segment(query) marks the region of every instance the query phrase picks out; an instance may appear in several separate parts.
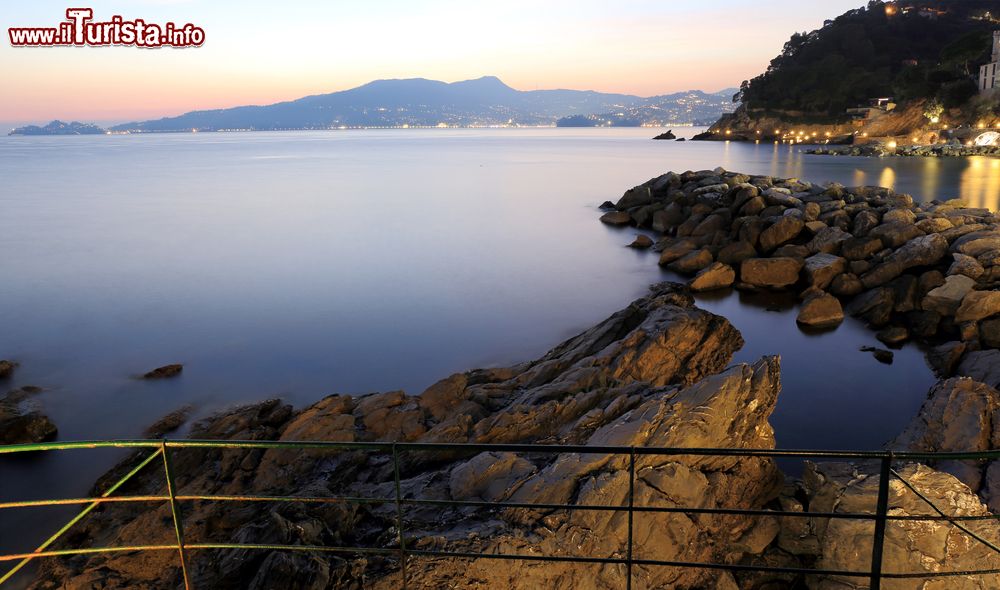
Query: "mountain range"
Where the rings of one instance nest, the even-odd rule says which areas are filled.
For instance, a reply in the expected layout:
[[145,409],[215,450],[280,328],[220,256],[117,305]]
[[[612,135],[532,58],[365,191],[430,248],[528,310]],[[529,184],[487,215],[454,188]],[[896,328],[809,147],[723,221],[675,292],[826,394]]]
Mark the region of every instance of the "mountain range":
[[573,90],[515,90],[494,76],[451,83],[424,79],[377,80],[353,89],[263,106],[243,106],[225,109],[194,111],[174,117],[121,124],[110,129],[119,132],[153,132],[243,130],[323,129],[347,127],[550,125],[565,117],[583,116],[598,124],[679,124],[711,122],[734,107],[730,99],[736,89],[729,89],[712,94],[694,91],[651,97]]

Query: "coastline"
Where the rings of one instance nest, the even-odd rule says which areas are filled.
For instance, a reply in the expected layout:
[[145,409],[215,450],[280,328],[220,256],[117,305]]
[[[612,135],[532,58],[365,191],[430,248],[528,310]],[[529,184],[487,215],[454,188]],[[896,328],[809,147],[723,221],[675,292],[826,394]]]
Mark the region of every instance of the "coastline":
[[[331,396],[298,412],[275,400],[251,405],[197,423],[192,437],[300,440],[380,440],[454,442],[511,442],[774,448],[774,434],[766,421],[780,394],[780,370],[777,358],[725,369],[743,339],[725,318],[699,310],[684,287],[655,285],[651,294],[531,363],[452,375],[415,397],[396,392],[357,397]],[[995,257],[996,214],[944,202],[921,207],[906,196],[875,187],[855,189],[717,171],[663,175],[627,192],[602,219],[667,233],[655,245],[662,263],[695,275],[690,288],[780,289],[798,285],[807,299],[835,299],[880,328],[929,309],[904,309],[913,304],[942,310],[936,332],[917,337],[946,340],[948,366],[990,383],[944,378],[933,388],[921,414],[893,443],[894,448],[914,450],[975,450],[980,432],[948,431],[944,415],[985,416],[999,406],[990,360],[997,353],[982,328],[993,314],[942,328],[940,322],[984,302],[966,274],[977,269],[963,258],[947,261],[947,253]],[[427,463],[412,456],[404,467],[406,494],[448,494],[452,499],[593,502],[586,490],[597,482],[620,486],[623,465],[562,455],[552,462],[515,454],[483,454]],[[385,493],[385,466],[369,455],[346,453],[330,463],[316,454],[264,453],[203,453],[184,464],[186,488],[271,493],[318,489]],[[825,510],[821,499],[835,490],[856,502],[871,501],[876,477],[859,465],[820,464],[808,468],[801,481],[783,475],[769,462],[719,464],[696,461],[643,464],[644,481],[666,468],[715,481],[709,505],[759,509],[773,505],[806,512]],[[719,549],[742,564],[763,560],[792,568],[817,559],[834,569],[858,566],[843,559],[840,544],[851,536],[844,530],[809,528],[769,520],[762,524],[738,519],[684,530],[681,516],[665,516],[655,522],[694,545],[655,547],[679,559],[719,560],[696,539],[727,538]],[[415,516],[420,533],[410,541],[488,551],[513,544],[523,551],[561,551],[566,537],[589,529],[589,550],[610,551],[621,521],[511,512],[458,527],[438,510]],[[622,580],[613,568],[514,568],[501,572],[482,559],[465,568],[441,559],[417,561],[412,574],[430,585],[475,579],[521,587],[550,583],[554,576],[570,576],[585,588],[593,576],[607,584]],[[926,466],[907,466],[899,471],[922,492],[984,512],[995,502],[992,467],[942,466],[942,472]],[[309,580],[351,579],[355,562],[301,561],[274,551],[226,571],[199,561],[204,579],[278,580],[294,567]],[[84,579],[97,567],[112,567],[123,584],[153,583],[172,568],[171,563],[145,559],[106,561],[97,558],[86,566],[43,570],[42,577]],[[247,522],[204,507],[202,517],[228,522],[216,532],[273,543],[251,523],[265,519],[288,523],[294,529],[321,516],[310,511],[254,511]],[[360,539],[388,526],[392,515],[378,510],[354,513],[338,531],[321,532]],[[651,568],[640,573],[651,584],[715,583],[750,587],[753,576],[672,574],[666,578]],[[97,540],[124,526],[118,542],[140,533],[156,514],[134,514],[132,526],[111,515],[87,526],[88,535]],[[921,564],[893,553],[894,565],[936,568],[992,559],[985,555],[941,556]],[[373,560],[365,567],[382,588],[397,584],[392,561]],[[913,543],[905,526],[890,525],[889,546]],[[222,460],[224,489],[217,474],[197,475],[199,463]],[[674,498],[690,493],[688,488],[667,491],[661,478],[648,492]],[[894,492],[908,513],[920,514],[919,506],[902,491]],[[683,408],[711,407],[712,422]],[[818,589],[837,578],[819,576],[806,583]],[[989,284],[996,281],[992,264],[977,276]],[[948,287],[949,280],[969,287],[958,297]],[[319,544],[323,538],[295,537],[283,540]],[[159,485],[146,477],[133,492]],[[751,252],[740,241],[768,257],[740,257]],[[651,438],[627,438],[637,432],[660,433]],[[726,225],[723,210],[740,214]],[[452,515],[467,522],[469,510]],[[598,493],[621,493],[612,486]]]

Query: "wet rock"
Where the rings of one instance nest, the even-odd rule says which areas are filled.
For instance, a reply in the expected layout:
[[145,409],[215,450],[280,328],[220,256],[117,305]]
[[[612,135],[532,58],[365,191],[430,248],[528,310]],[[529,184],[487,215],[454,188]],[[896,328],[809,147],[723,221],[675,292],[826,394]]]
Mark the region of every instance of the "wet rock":
[[735,272],[733,268],[727,264],[716,262],[701,270],[689,284],[691,291],[700,292],[728,288],[735,282]]
[[898,347],[905,343],[909,338],[909,332],[905,327],[899,326],[889,326],[879,331],[876,335],[877,339],[887,345],[893,347]]
[[[629,209],[636,207],[647,205],[653,202],[652,186],[640,185],[626,191],[616,204],[616,208],[622,213]],[[600,219],[603,221],[607,214]],[[608,220],[604,223],[611,223]]]
[[769,252],[781,245],[794,239],[802,230],[804,226],[804,222],[800,219],[785,216],[787,217],[783,217],[763,231],[760,236],[760,246],[762,251]]
[[173,378],[179,376],[183,370],[183,365],[179,364],[172,364],[163,366],[157,368],[144,374],[142,379],[152,380]]
[[157,439],[162,438],[167,434],[175,431],[188,421],[192,412],[194,411],[194,407],[189,404],[169,413],[161,418],[145,429],[144,433],[144,437],[148,439]]
[[878,361],[884,364],[892,364],[894,359],[894,355],[892,351],[869,346],[862,346],[859,350],[863,352],[869,352]]
[[636,249],[647,249],[653,247],[653,241],[648,235],[641,234],[636,236],[636,238],[627,246]]
[[712,264],[713,260],[711,252],[706,249],[702,249],[690,253],[669,264],[668,268],[682,274],[691,274],[707,267]]
[[1000,313],[1000,291],[971,291],[966,294],[956,312],[955,317],[955,322],[975,322]]
[[826,293],[819,293],[810,296],[804,301],[797,317],[797,322],[801,325],[813,328],[828,328],[837,326],[844,320],[844,314],[840,302],[836,297]]
[[804,271],[807,283],[811,286],[822,290],[826,289],[836,277],[846,271],[846,261],[840,257],[825,253],[819,253],[811,256],[805,260]]
[[776,257],[778,258],[752,258],[743,261],[740,271],[741,281],[751,286],[778,289],[785,288],[795,284],[799,278],[799,273],[804,264],[801,260],[794,258]]
[[28,386],[8,392],[0,398],[0,444],[6,445],[44,442],[55,439],[58,431],[55,424],[45,415],[29,402],[29,398],[39,393],[42,389],[32,386]]
[[606,213],[600,217],[600,221],[608,225],[619,226],[629,225],[632,221],[631,215],[624,211],[613,211]]
[[664,266],[681,258],[692,252],[696,246],[690,239],[682,239],[674,242],[663,249],[659,259],[659,265]]
[[943,316],[954,316],[966,296],[973,288],[975,281],[963,275],[952,275],[947,277],[944,284],[928,292],[922,301],[921,307],[925,310],[935,311]]
[[0,360],[0,379],[6,379],[10,377],[18,366],[18,363],[12,361],[6,360]]

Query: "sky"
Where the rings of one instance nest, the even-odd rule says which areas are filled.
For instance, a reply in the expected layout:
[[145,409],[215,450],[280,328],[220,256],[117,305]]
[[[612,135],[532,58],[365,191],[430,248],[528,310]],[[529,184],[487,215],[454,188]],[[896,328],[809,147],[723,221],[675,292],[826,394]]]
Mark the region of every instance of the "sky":
[[[56,118],[106,124],[175,115],[191,110],[275,102],[351,88],[375,79],[424,77],[448,82],[494,75],[518,90],[572,88],[648,96],[692,89],[718,91],[761,73],[793,32],[819,28],[824,20],[867,3],[863,0],[532,0],[358,0],[351,2],[340,0],[75,0],[69,4],[47,0],[6,2],[0,14],[4,38],[0,44],[0,124],[44,123]],[[93,8],[95,20],[107,20],[113,15],[159,23],[192,23],[205,29],[206,42],[199,48],[69,47],[37,48],[11,47],[7,27],[55,27],[70,6]]]

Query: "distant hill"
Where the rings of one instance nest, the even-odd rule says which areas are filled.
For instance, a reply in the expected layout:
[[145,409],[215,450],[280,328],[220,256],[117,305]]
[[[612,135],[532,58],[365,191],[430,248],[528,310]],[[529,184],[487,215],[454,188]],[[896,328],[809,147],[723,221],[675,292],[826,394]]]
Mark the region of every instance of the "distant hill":
[[992,29],[1000,28],[1000,3],[995,0],[901,0],[889,3],[873,0],[864,8],[853,10],[825,23],[822,28],[811,32],[794,34],[763,74],[742,83],[738,97],[745,110],[804,118],[844,117],[845,110],[865,103],[872,97],[894,97],[897,102],[936,99],[948,108],[961,106],[976,93],[978,65],[989,61]]
[[55,120],[43,127],[32,125],[17,128],[11,131],[8,135],[28,135],[32,136],[47,135],[89,135],[104,134],[108,131],[95,125],[76,122],[67,123]]
[[511,88],[495,77],[488,76],[477,79],[451,83],[422,79],[378,80],[353,89],[264,106],[244,106],[226,109],[195,111],[175,117],[123,124],[113,127],[113,131],[150,132],[240,130],[323,129],[342,127],[461,126],[518,124],[523,125],[550,125],[563,117],[607,114],[629,119],[636,124],[660,122],[675,124],[718,118],[729,104],[718,96],[697,91],[647,98],[631,95],[572,90],[545,90],[521,91]]

